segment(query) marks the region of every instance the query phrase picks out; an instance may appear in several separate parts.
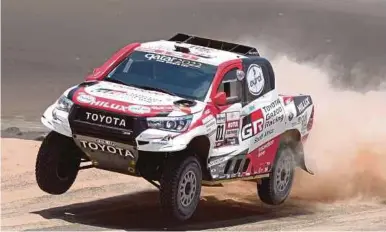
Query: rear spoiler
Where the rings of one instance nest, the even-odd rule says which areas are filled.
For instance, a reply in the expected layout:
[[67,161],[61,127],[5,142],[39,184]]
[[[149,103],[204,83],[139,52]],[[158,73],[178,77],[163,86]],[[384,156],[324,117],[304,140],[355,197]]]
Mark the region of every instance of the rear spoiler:
[[241,55],[250,56],[260,56],[260,55],[256,48],[240,44],[233,43],[217,40],[200,37],[181,33],[178,33],[167,41],[181,42],[193,45],[195,45],[221,50],[236,53]]

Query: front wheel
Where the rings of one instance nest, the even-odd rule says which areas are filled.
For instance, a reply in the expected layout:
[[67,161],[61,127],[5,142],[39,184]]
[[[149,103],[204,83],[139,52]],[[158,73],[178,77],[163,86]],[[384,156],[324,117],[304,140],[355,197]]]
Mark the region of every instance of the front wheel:
[[291,190],[294,177],[295,167],[294,157],[292,151],[289,147],[284,144],[281,144],[277,152],[273,167],[270,174],[269,178],[263,178],[260,184],[257,185],[257,189],[258,195],[262,202],[271,205],[278,205],[282,203],[287,199],[289,195]]
[[50,194],[54,194],[56,195],[65,193],[72,185],[76,178],[80,165],[82,152],[75,144],[72,138],[60,134],[52,130],[44,139],[38,152],[35,169],[35,175],[37,183],[40,189]]
[[192,217],[198,205],[200,199],[202,174],[200,163],[196,157],[192,156],[182,157],[178,157],[178,153],[176,157],[170,157],[166,162],[160,182],[161,186],[160,191],[161,205],[163,210],[169,218],[174,218],[180,221],[185,221]]

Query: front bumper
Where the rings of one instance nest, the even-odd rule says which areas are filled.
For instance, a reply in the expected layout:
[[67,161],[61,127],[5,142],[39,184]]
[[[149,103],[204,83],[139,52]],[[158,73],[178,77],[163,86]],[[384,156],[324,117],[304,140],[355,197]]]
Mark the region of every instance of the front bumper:
[[[90,108],[84,108],[75,104],[68,116],[68,120],[71,130],[75,142],[90,159],[93,163],[95,167],[112,171],[134,175],[140,175],[137,165],[141,161],[141,157],[151,153],[160,153],[181,151],[187,147],[185,140],[186,134],[176,137],[176,133],[147,128],[146,118],[137,117],[109,112]],[[117,121],[124,120],[124,126],[115,125],[109,124],[105,121],[97,120],[92,120],[84,115],[99,114],[107,117],[118,118]]]

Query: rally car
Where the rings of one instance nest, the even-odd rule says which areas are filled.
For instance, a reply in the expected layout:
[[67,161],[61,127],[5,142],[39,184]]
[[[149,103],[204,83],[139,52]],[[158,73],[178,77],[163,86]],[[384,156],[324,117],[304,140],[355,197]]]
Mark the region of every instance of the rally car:
[[271,63],[260,55],[256,48],[244,45],[179,33],[169,39],[139,43],[132,43],[119,50],[101,66],[97,68],[81,83],[66,90],[43,114],[40,121],[51,130],[41,144],[36,161],[36,179],[39,187],[49,194],[63,194],[72,186],[80,169],[96,168],[143,178],[160,189],[160,206],[169,217],[183,221],[192,217],[200,200],[201,186],[215,186],[227,181],[256,179],[258,196],[265,203],[275,205],[283,203],[291,191],[295,168],[299,167],[309,173],[314,174],[306,165],[303,147],[313,125],[314,109],[312,98],[308,95],[286,96],[278,93],[275,87],[275,76]]

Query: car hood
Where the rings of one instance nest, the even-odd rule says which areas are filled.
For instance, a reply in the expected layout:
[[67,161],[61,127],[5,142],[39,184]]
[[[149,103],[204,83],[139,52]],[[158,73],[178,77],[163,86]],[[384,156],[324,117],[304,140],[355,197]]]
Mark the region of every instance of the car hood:
[[96,82],[86,82],[78,86],[77,88],[70,92],[69,96],[75,104],[86,107],[99,109],[123,114],[147,116],[176,116],[196,113],[203,110],[205,106],[205,103],[198,101],[189,100],[157,91],[143,89],[115,83],[103,81]]

